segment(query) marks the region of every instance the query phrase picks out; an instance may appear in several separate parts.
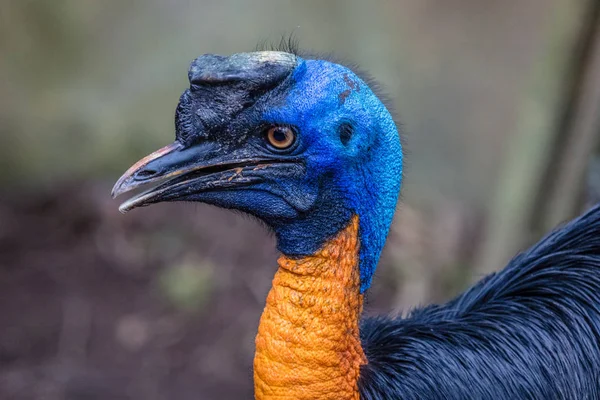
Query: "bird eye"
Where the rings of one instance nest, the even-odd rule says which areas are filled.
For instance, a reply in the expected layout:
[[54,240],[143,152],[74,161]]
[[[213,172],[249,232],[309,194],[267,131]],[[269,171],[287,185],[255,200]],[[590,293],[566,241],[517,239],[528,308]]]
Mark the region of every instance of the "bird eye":
[[284,126],[278,126],[269,128],[266,134],[266,138],[270,145],[276,149],[281,150],[287,149],[293,145],[296,137],[294,132],[291,128]]

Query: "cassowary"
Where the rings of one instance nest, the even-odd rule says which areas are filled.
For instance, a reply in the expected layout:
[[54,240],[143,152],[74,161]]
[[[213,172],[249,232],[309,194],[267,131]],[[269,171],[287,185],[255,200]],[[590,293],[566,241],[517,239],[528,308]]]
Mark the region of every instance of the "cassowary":
[[369,83],[346,66],[323,59],[311,59],[283,51],[264,51],[227,56],[204,55],[193,61],[189,70],[190,88],[184,91],[176,110],[176,141],[137,162],[115,183],[113,197],[150,182],[155,186],[120,205],[121,212],[164,201],[194,201],[242,211],[261,219],[276,235],[278,248],[282,254],[258,329],[254,367],[255,398],[263,399],[600,399],[600,210],[599,206],[545,237],[537,245],[515,257],[506,268],[486,278],[460,296],[443,305],[433,305],[413,311],[407,318],[361,318],[364,293],[369,287],[394,214],[401,184],[403,156],[399,134],[391,115]]

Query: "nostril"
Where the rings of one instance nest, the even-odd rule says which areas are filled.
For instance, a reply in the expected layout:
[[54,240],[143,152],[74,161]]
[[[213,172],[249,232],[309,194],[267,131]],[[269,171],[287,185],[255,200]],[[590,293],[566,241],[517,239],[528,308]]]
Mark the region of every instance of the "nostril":
[[137,178],[149,178],[157,174],[157,171],[152,169],[143,169],[137,173]]

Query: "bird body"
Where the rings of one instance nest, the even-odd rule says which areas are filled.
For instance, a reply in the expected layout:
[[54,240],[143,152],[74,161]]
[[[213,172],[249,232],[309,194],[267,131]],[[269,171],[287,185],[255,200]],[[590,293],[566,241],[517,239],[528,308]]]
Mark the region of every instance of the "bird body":
[[254,365],[255,395],[258,400],[317,399],[600,399],[600,206],[551,234],[535,246],[514,258],[504,270],[486,278],[462,295],[444,305],[434,305],[413,311],[407,318],[372,318],[361,321],[364,291],[368,290],[393,217],[402,179],[402,149],[398,132],[390,113],[368,83],[350,69],[332,61],[307,59],[288,52],[255,52],[228,56],[204,55],[193,61],[189,72],[190,88],[182,94],[176,113],[176,142],[135,163],[115,184],[113,196],[145,184],[156,183],[154,187],[120,205],[123,211],[164,201],[197,201],[242,211],[261,219],[276,235],[278,248],[282,253],[257,333]]
[[444,305],[432,305],[415,310],[406,318],[379,317],[363,320],[361,327],[362,346],[368,361],[363,367],[359,384],[362,399],[376,400],[391,399],[591,399],[600,399],[600,206],[596,206],[584,215],[551,233],[531,248],[515,257],[505,268],[484,278],[464,293]]

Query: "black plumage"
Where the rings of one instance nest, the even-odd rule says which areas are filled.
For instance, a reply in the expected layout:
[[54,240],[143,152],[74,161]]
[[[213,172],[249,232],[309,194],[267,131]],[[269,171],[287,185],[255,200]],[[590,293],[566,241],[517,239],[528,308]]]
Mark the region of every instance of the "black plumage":
[[362,368],[359,383],[361,398],[365,400],[400,399],[600,399],[600,204],[585,214],[551,233],[531,248],[515,257],[503,270],[486,277],[466,292],[443,305],[433,305],[415,310],[406,318],[393,319],[384,317],[370,318],[362,321],[361,340],[369,362]]

